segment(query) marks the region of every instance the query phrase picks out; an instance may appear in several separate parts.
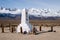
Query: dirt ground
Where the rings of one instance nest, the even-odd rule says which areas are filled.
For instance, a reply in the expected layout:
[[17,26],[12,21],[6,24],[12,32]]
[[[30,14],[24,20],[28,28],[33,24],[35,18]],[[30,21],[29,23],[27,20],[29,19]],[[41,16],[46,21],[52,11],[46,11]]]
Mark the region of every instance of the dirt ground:
[[[0,40],[60,40],[60,27],[54,27],[54,30],[56,30],[56,32],[46,32],[51,29],[49,28],[51,27],[43,27],[41,32],[40,33],[36,35],[32,34],[24,34],[13,32],[15,33],[11,33],[8,28],[5,28],[5,33],[1,33],[1,27],[0,30]],[[38,30],[39,31],[38,27],[36,27]]]

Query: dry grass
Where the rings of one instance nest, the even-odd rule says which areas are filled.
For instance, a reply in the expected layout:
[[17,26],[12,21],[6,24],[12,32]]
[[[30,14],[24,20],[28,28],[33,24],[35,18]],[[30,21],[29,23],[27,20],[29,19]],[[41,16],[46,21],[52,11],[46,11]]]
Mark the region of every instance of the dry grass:
[[[30,20],[30,23],[33,25],[40,25],[38,26],[42,25],[46,26],[47,25],[51,25],[56,26],[56,25],[60,26],[60,20]],[[20,24],[20,20],[0,20],[0,24],[7,25],[11,24],[12,25],[16,25]]]

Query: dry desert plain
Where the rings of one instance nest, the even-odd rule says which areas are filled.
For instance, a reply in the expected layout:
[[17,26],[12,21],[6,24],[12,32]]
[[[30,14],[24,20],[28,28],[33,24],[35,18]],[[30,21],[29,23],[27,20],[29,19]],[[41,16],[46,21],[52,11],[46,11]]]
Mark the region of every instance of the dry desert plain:
[[[3,32],[2,34],[1,29],[0,27],[0,40],[60,40],[60,26],[54,26],[54,30],[56,30],[56,32],[48,32],[49,29],[50,31],[50,27],[43,27],[42,25],[42,31],[39,31],[39,27],[38,24],[41,25],[41,24],[45,24],[56,25],[60,24],[60,21],[58,20],[51,21],[53,20],[49,21],[45,20],[46,21],[42,20],[40,21],[31,21],[29,22],[33,25],[35,25],[35,26],[39,32],[40,33],[36,35],[32,34],[27,34],[15,33],[17,32],[12,33],[9,31],[9,27],[5,27],[4,31],[5,30],[4,34]],[[10,23],[11,24],[17,24],[17,25],[21,22],[17,21],[0,21],[0,25],[2,23],[6,25],[6,24]]]

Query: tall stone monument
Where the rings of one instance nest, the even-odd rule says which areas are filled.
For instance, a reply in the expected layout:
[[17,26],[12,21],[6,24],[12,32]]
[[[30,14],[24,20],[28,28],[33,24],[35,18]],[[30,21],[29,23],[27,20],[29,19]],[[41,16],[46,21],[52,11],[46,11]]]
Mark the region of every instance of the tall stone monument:
[[19,24],[17,28],[17,32],[21,32],[21,29],[19,28],[23,28],[22,29],[23,34],[25,32],[30,33],[32,30],[32,26],[29,22],[29,17],[28,10],[24,8],[22,11],[21,16],[22,14],[21,19],[21,24]]

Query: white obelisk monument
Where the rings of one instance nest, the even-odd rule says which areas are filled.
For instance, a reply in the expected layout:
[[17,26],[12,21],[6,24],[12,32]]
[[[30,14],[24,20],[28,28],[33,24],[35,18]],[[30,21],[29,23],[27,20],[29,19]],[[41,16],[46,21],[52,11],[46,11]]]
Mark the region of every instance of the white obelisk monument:
[[21,16],[22,14],[21,19],[21,24],[19,24],[17,28],[17,32],[21,32],[20,28],[22,27],[22,32],[24,33],[25,32],[30,33],[32,30],[32,26],[29,22],[29,17],[28,10],[24,8],[22,11]]

